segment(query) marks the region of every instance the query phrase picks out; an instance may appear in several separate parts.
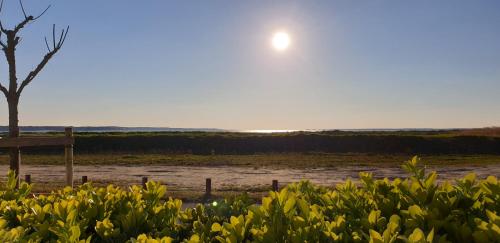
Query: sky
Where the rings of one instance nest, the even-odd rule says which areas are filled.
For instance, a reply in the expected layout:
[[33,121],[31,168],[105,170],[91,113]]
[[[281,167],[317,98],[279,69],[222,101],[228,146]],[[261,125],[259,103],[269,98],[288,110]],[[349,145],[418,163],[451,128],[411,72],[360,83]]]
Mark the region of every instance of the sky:
[[[500,126],[500,1],[492,0],[464,1],[459,0],[385,1],[179,1],[88,0],[84,1],[48,0],[24,0],[26,11],[35,16],[51,3],[48,13],[21,31],[22,41],[17,50],[18,78],[22,79],[40,61],[46,50],[43,38],[51,35],[52,23],[61,28],[70,25],[70,32],[63,47],[34,81],[22,93],[20,108],[20,125],[53,125],[98,126],[102,125],[240,129],[336,129],[359,128],[441,128]],[[10,27],[24,18],[16,0],[6,0],[0,18],[3,24]],[[271,47],[271,38],[276,31],[284,31],[290,35],[291,43],[287,50],[279,52]],[[0,58],[0,83],[7,85],[7,66],[3,54]],[[0,124],[8,124],[7,102],[0,98]]]

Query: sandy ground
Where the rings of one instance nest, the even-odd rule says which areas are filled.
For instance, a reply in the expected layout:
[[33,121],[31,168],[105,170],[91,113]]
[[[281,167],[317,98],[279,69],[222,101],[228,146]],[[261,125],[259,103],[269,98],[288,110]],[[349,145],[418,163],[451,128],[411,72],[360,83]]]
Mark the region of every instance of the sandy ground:
[[[399,164],[389,165],[346,164],[327,168],[289,169],[284,168],[278,169],[262,167],[255,168],[251,167],[223,166],[212,167],[204,166],[182,166],[148,165],[131,166],[123,165],[91,165],[79,165],[74,167],[75,181],[80,181],[81,176],[86,175],[90,181],[101,183],[112,183],[125,186],[135,184],[140,184],[142,176],[146,176],[151,180],[160,181],[174,190],[203,191],[205,186],[205,178],[212,178],[212,184],[213,190],[222,190],[251,191],[269,187],[274,179],[278,180],[281,185],[302,180],[308,180],[321,185],[331,186],[348,178],[358,179],[358,173],[364,171],[373,173],[374,177],[379,178],[385,177],[392,178],[406,176]],[[500,163],[479,165],[428,166],[428,171],[434,170],[438,172],[440,180],[453,180],[463,176],[470,172],[475,172],[479,178],[484,178],[489,175],[500,176]],[[31,174],[32,182],[38,185],[63,184],[65,179],[65,167],[58,165],[24,165],[21,169],[23,179],[25,174]],[[0,164],[0,177],[3,182],[9,166]]]

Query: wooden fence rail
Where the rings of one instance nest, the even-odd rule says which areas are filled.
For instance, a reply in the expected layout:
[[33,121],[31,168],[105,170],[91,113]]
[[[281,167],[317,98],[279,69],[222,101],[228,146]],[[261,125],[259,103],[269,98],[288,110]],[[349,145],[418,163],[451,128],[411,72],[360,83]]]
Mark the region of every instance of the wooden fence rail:
[[74,137],[27,137],[7,138],[9,137],[0,139],[0,148],[24,147],[28,147],[51,146],[65,146],[74,144]]
[[[28,147],[51,146],[64,146],[65,148],[66,179],[66,185],[73,187],[73,148],[74,144],[73,129],[72,127],[65,127],[65,137],[41,137],[43,136],[30,137],[26,136],[13,138],[4,138],[0,139],[0,148],[17,148]],[[20,171],[17,172],[20,174]]]

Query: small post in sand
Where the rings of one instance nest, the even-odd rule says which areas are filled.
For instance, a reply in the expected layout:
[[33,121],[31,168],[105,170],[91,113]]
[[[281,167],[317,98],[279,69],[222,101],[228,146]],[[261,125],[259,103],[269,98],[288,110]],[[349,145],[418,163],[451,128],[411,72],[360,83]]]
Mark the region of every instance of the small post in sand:
[[205,196],[206,198],[210,198],[211,196],[212,185],[211,184],[212,180],[211,182],[211,178],[206,178],[206,187]]
[[147,189],[147,187],[148,177],[142,177],[142,185],[143,189]]
[[272,180],[272,190],[276,192],[280,190],[279,189],[278,180]]

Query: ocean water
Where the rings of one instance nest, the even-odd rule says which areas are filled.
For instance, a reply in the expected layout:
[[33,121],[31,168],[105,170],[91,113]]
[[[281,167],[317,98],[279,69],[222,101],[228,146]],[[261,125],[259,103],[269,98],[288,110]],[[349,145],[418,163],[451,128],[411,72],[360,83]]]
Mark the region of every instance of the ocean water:
[[[206,128],[182,128],[160,127],[131,127],[109,126],[78,126],[73,128],[75,132],[231,132],[254,133],[284,133],[304,131],[309,132],[330,131],[334,130],[345,131],[426,131],[449,130],[455,129],[456,128],[444,129],[422,128],[402,128],[386,129],[388,128],[381,129],[377,128],[359,129],[306,129],[302,130],[284,129],[244,129],[240,130],[230,129]],[[35,132],[39,133],[48,132],[63,132],[65,127],[63,126],[23,126],[19,129],[23,132]],[[8,126],[0,126],[0,133],[4,133],[8,132]]]

